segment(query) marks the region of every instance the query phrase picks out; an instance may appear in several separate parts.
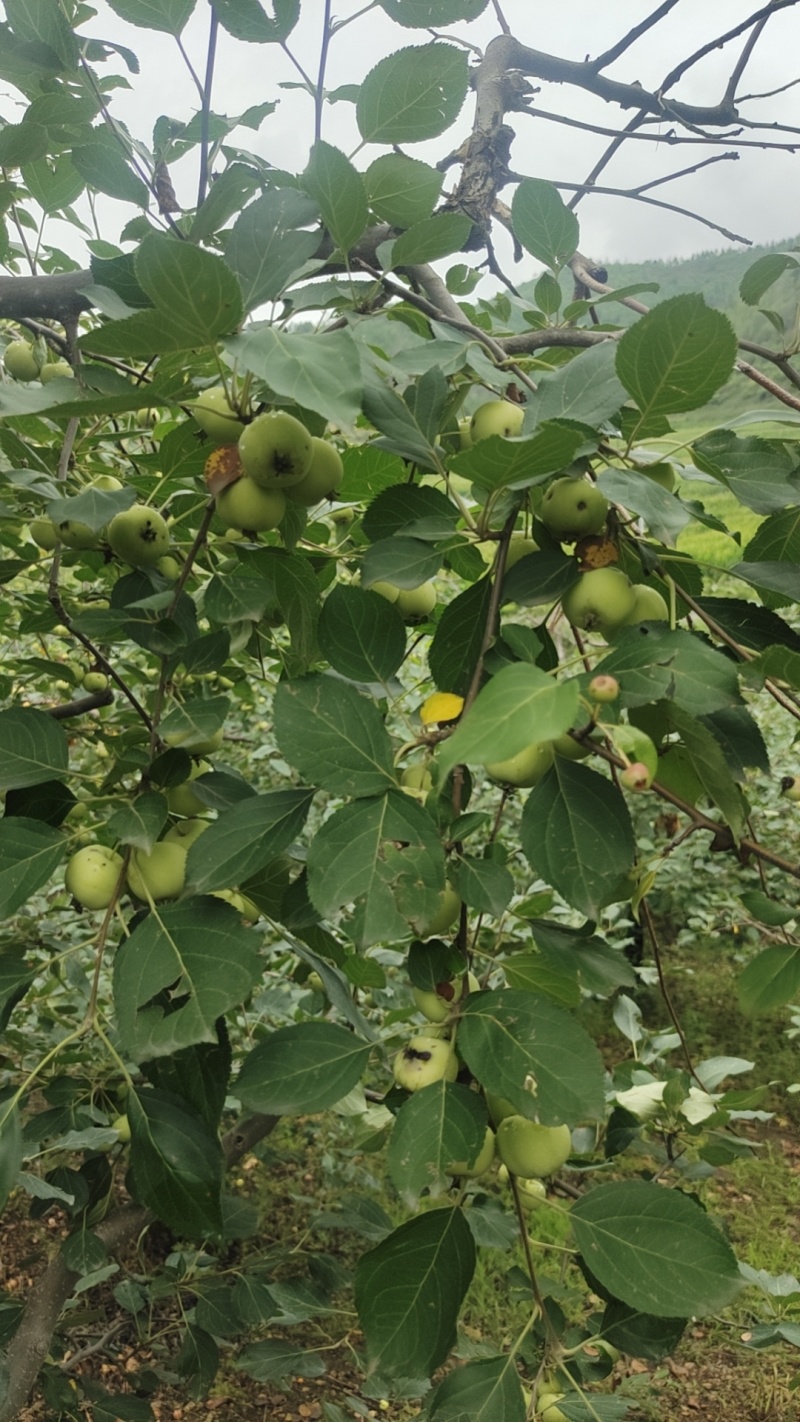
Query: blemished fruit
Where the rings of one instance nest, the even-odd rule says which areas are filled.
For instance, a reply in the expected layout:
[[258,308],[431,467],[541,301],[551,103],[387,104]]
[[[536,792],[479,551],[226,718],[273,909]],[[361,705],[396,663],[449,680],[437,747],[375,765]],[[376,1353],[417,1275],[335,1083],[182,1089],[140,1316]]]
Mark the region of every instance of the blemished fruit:
[[169,788],[166,793],[168,805],[171,814],[185,816],[189,818],[203,814],[208,809],[191,788],[191,782],[210,771],[211,767],[207,762],[201,762],[192,768],[187,780],[181,784]]
[[536,1404],[536,1414],[545,1422],[568,1422],[566,1415],[556,1404],[566,1395],[562,1393],[541,1393],[538,1398]]
[[676,482],[676,473],[674,468],[669,462],[658,462],[645,466],[639,467],[637,472],[644,474],[669,492],[674,490]]
[[39,378],[39,367],[37,363],[31,345],[26,341],[20,340],[9,343],[4,350],[3,363],[6,370],[14,379],[21,381],[31,381]]
[[265,489],[245,475],[229,485],[218,494],[216,501],[216,512],[227,528],[251,532],[264,532],[278,527],[284,517],[286,508],[286,497],[280,489]]
[[437,990],[431,991],[413,987],[412,994],[417,1009],[432,1023],[440,1024],[448,1019],[455,1004],[459,1002],[463,994],[463,977],[453,981],[437,984]]
[[618,681],[611,675],[599,674],[591,679],[588,686],[588,694],[591,700],[599,704],[608,704],[619,698],[620,688]]
[[246,474],[264,489],[278,489],[298,483],[307,475],[311,467],[313,452],[312,437],[302,423],[284,410],[258,415],[242,432],[238,444],[240,457]]
[[245,427],[239,415],[231,406],[223,386],[217,386],[206,390],[189,406],[193,418],[203,432],[218,446],[237,443]]
[[77,520],[65,520],[57,525],[58,538],[66,547],[84,551],[98,548],[100,541],[100,534],[91,529],[84,523]]
[[178,842],[186,851],[206,831],[210,828],[211,820],[199,818],[190,818],[181,821],[170,828],[164,838],[164,842]]
[[483,1144],[475,1160],[471,1165],[465,1161],[453,1162],[446,1167],[449,1175],[467,1178],[478,1178],[488,1171],[494,1159],[495,1151],[495,1137],[491,1128],[487,1126]]
[[400,589],[395,604],[402,617],[406,619],[420,618],[429,615],[436,605],[437,595],[434,584],[428,581],[412,589]]
[[128,1144],[131,1140],[131,1129],[128,1115],[124,1114],[117,1117],[112,1123],[112,1127],[117,1133],[120,1144]]
[[105,846],[92,844],[78,850],[68,861],[65,874],[65,888],[83,907],[90,909],[106,909],[112,901],[123,863],[121,856]]
[[624,623],[632,611],[635,603],[635,594],[631,582],[623,572],[615,568],[605,567],[584,573],[562,598],[562,609],[570,623],[581,630],[596,631],[603,635],[614,631]]
[[184,888],[187,852],[183,845],[173,841],[163,840],[155,844],[149,854],[142,850],[134,850],[128,867],[127,878],[129,888],[136,897],[144,901],[151,899],[155,901],[177,898]]
[[173,748],[183,749],[193,755],[203,755],[212,754],[219,749],[223,740],[224,730],[221,726],[211,736],[203,737],[190,730],[182,730],[168,731],[163,735],[164,743]]
[[55,379],[64,378],[70,379],[74,377],[74,371],[67,361],[56,361],[48,363],[43,366],[39,376],[42,384],[46,384]]
[[655,745],[649,736],[637,726],[623,723],[613,727],[611,738],[616,751],[633,763],[643,764],[649,777],[647,786],[629,785],[624,781],[628,788],[648,788],[655,776],[658,764],[658,753]]
[[109,681],[108,677],[104,673],[97,671],[90,671],[85,674],[82,679],[82,686],[84,690],[90,693],[95,693],[104,691],[108,689]]
[[411,1092],[421,1089],[439,1080],[455,1081],[458,1071],[458,1061],[449,1042],[429,1035],[420,1035],[413,1038],[395,1057],[393,1068],[394,1076],[398,1085]]
[[310,508],[324,499],[332,499],[344,479],[344,467],[338,451],[331,443],[319,437],[311,436],[312,458],[308,471],[298,483],[289,486],[287,496],[293,501]]
[[470,425],[471,441],[476,442],[494,435],[500,435],[507,438],[516,436],[521,433],[524,421],[524,406],[505,400],[494,400],[483,403],[474,413]]
[[568,1125],[552,1127],[541,1125],[519,1115],[512,1115],[505,1118],[497,1128],[497,1151],[501,1160],[512,1174],[525,1178],[543,1178],[552,1174],[564,1164],[571,1151],[571,1135]]
[[170,537],[166,522],[161,514],[145,505],[135,505],[129,509],[116,515],[108,525],[107,534],[108,542],[112,550],[120,559],[134,567],[151,567],[156,565],[161,557],[168,552]]
[[635,599],[633,608],[623,625],[633,625],[647,621],[665,621],[669,619],[669,610],[665,599],[657,589],[646,584],[633,584]]
[[619,779],[622,786],[626,789],[639,792],[649,789],[653,779],[653,775],[645,764],[641,762],[633,762],[619,773]]
[[451,884],[447,884],[440,897],[438,906],[428,922],[420,931],[420,937],[425,938],[443,934],[452,926],[460,914],[461,904],[461,898]]
[[554,754],[552,741],[535,742],[508,759],[487,764],[485,768],[489,776],[499,783],[521,788],[531,787],[541,779],[553,763]]
[[511,1102],[500,1096],[485,1090],[484,1095],[488,1112],[492,1122],[496,1127],[507,1117],[517,1114],[516,1109]]
[[781,793],[784,798],[794,802],[800,802],[800,776],[792,775],[788,775],[781,778]]
[[39,548],[46,551],[52,551],[55,547],[57,539],[57,532],[52,520],[45,517],[33,519],[29,525],[30,536]]
[[609,506],[606,498],[594,484],[582,477],[563,476],[553,481],[548,487],[543,497],[541,509],[541,519],[550,534],[560,541],[573,542],[587,535],[599,533],[604,527]]

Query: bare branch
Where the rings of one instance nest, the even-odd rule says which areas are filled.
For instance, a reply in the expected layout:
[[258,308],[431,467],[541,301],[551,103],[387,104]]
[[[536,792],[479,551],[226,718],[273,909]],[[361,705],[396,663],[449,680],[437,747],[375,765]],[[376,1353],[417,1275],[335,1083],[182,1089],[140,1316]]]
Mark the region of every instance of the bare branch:
[[724,99],[735,104],[736,92],[739,81],[758,41],[766,26],[769,17],[765,16],[755,27],[745,43],[741,54],[730,75],[726,89]]
[[673,69],[665,78],[659,88],[659,93],[663,94],[675,84],[680,77],[709,53],[722,48],[725,44],[750,28],[764,18],[768,19],[780,10],[795,6],[799,0],[768,0],[768,3],[749,17],[728,31],[708,42]]
[[646,32],[658,23],[674,8],[679,0],[666,0],[647,18],[634,27],[616,44],[595,59],[592,64],[599,70],[606,67],[617,59],[641,37]]

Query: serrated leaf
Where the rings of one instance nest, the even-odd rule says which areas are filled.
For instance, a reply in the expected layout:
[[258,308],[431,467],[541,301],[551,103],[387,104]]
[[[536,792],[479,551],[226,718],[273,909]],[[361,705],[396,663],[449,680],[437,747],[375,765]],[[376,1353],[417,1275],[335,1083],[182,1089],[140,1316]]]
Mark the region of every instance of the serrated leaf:
[[458,763],[483,765],[512,757],[535,741],[550,740],[573,725],[578,705],[578,686],[576,681],[557,683],[542,670],[529,664],[518,663],[502,668],[481,691],[469,711],[464,715],[452,737],[441,748],[438,759],[442,777]]
[[0,712],[0,792],[39,784],[63,775],[68,770],[68,743],[62,726],[46,713],[32,708],[13,707]]
[[105,491],[97,489],[89,489],[78,496],[54,500],[47,505],[48,516],[57,524],[69,520],[76,520],[86,524],[92,531],[97,532],[102,528],[118,513],[128,509],[135,503],[137,498],[136,491],[131,487],[113,491]]
[[393,20],[407,28],[424,28],[448,26],[459,21],[473,21],[487,8],[488,0],[378,0],[382,7]]
[[733,779],[718,741],[707,727],[673,703],[670,709],[670,722],[681,738],[681,742],[687,752],[692,768],[712,801],[721,811],[737,842],[744,830],[746,821],[746,812],[743,798]]
[[13,816],[0,819],[0,921],[9,918],[39,889],[46,883],[63,858],[68,846],[63,835],[56,829],[35,819]]
[[307,195],[294,188],[270,190],[251,204],[241,213],[225,241],[225,260],[240,281],[245,311],[249,312],[266,302],[281,296],[293,278],[315,254],[320,244],[319,230],[303,231],[318,219],[318,205]]
[[18,1110],[12,1099],[0,1102],[0,1208],[4,1208],[10,1194],[17,1184],[23,1161],[23,1149],[22,1126]]
[[468,91],[468,72],[465,52],[452,45],[435,42],[427,45],[405,48],[388,55],[369,72],[360,87],[356,110],[358,128],[365,142],[393,145],[413,143],[437,137],[449,128],[458,116]]
[[705,405],[731,374],[737,353],[736,337],[729,320],[722,313],[707,306],[701,294],[687,294],[666,299],[627,330],[617,346],[616,370],[620,380],[646,417],[693,410]]
[[730,430],[719,429],[712,431],[693,443],[693,460],[697,467],[716,478],[732,492],[739,501],[758,513],[767,514],[783,510],[788,504],[800,504],[800,483],[798,479],[796,462],[783,443],[753,437],[741,438]]
[[633,828],[623,795],[610,780],[585,766],[557,756],[551,769],[533,789],[524,808],[520,830],[521,845],[534,871],[554,887],[571,906],[580,910],[587,918],[598,920],[602,907],[612,899],[634,864],[635,844]]
[[800,948],[791,944],[778,944],[767,948],[749,962],[738,979],[737,990],[740,1005],[743,1011],[752,1014],[771,1010],[793,1000],[800,989]]
[[247,796],[224,811],[202,836],[191,845],[187,861],[187,892],[200,894],[242,883],[252,875],[256,874],[285,849],[301,832],[312,802],[312,792],[300,789],[288,789]]
[[456,1321],[475,1268],[475,1243],[461,1210],[440,1208],[407,1221],[359,1260],[356,1273],[356,1304],[372,1370],[388,1377],[428,1377],[445,1360],[456,1339]]
[[351,680],[363,682],[387,682],[402,664],[406,651],[406,633],[404,624],[387,600],[376,593],[354,586],[336,584],[323,605],[318,632],[320,648],[334,669]]
[[341,150],[319,139],[312,148],[306,169],[302,177],[302,185],[319,206],[323,222],[337,248],[346,254],[359,238],[367,225],[368,210],[363,178]]
[[153,1090],[130,1091],[126,1105],[131,1128],[131,1169],[136,1197],[182,1238],[197,1238],[220,1229],[222,1222],[220,1197],[223,1174],[223,1156],[217,1135],[172,1097]]
[[795,255],[785,252],[771,252],[756,260],[746,271],[739,284],[739,293],[743,301],[749,306],[757,306],[765,293],[779,278],[785,271],[797,269],[800,263]]
[[727,1241],[700,1206],[680,1191],[639,1180],[600,1186],[575,1203],[570,1215],[576,1242],[593,1274],[617,1299],[644,1312],[664,1318],[715,1313],[727,1307],[742,1286],[735,1255]]
[[413,225],[395,239],[392,245],[391,267],[396,268],[414,264],[431,262],[461,250],[469,237],[473,226],[471,219],[464,214],[452,213],[438,213]]
[[124,21],[138,27],[177,35],[181,33],[194,10],[196,0],[109,0],[110,8]]
[[645,639],[637,629],[628,629],[617,635],[614,649],[594,667],[595,674],[612,675],[619,681],[621,705],[628,707],[646,705],[660,699],[672,700],[690,714],[699,715],[741,704],[735,665],[725,656],[700,638],[681,629],[671,631],[652,624]]
[[395,227],[409,228],[429,217],[441,190],[444,175],[426,164],[401,154],[383,154],[371,164],[364,175],[364,181],[370,206],[378,217]]
[[465,1417],[471,1422],[525,1422],[527,1410],[518,1372],[511,1353],[469,1362],[453,1371],[440,1383],[429,1402],[428,1411],[432,1422],[462,1422]]
[[111,816],[108,822],[108,831],[114,840],[149,853],[166,823],[168,815],[168,804],[165,796],[157,793],[146,793],[138,796],[131,804],[122,804]]
[[300,0],[271,0],[271,7],[275,18],[268,16],[259,0],[215,0],[215,7],[220,23],[234,38],[253,43],[281,43],[286,40],[294,28],[300,16]]
[[247,1054],[235,1086],[235,1093],[249,1110],[276,1115],[301,1115],[325,1110],[347,1095],[359,1081],[366,1067],[371,1048],[343,1027],[327,1022],[305,1022],[284,1027],[272,1032]]
[[357,346],[349,331],[334,331],[307,335],[288,332],[265,323],[253,323],[244,332],[225,342],[225,349],[232,362],[264,380],[278,398],[290,400],[340,426],[351,428],[361,410],[362,384]]
[[445,607],[428,650],[428,663],[430,672],[437,689],[465,696],[471,682],[482,646],[485,625],[492,593],[492,581],[488,578],[482,578],[460,593]]
[[603,1069],[598,1050],[582,1027],[568,1014],[549,1001],[521,991],[504,989],[470,994],[460,1022],[458,1038],[459,1050],[473,1073],[486,1089],[511,1101],[518,1113],[551,1125],[603,1116]]
[[387,1160],[390,1175],[395,1186],[405,1196],[417,1198],[427,1189],[433,1194],[442,1189],[450,1166],[455,1162],[474,1163],[484,1143],[487,1123],[485,1107],[477,1094],[462,1085],[440,1081],[413,1093],[400,1108],[393,1125]]
[[526,250],[549,267],[557,269],[563,266],[577,249],[580,232],[577,216],[566,206],[554,184],[538,178],[525,178],[517,187],[512,204],[512,224],[514,233]]
[[521,490],[540,484],[551,475],[569,466],[578,451],[586,443],[586,430],[552,418],[537,428],[530,437],[508,439],[498,434],[478,442],[470,449],[457,455],[451,462],[451,468],[460,475],[488,490],[504,489]]
[[416,539],[399,535],[372,544],[365,552],[361,568],[361,580],[365,588],[378,581],[388,581],[403,589],[413,589],[432,579],[440,568],[444,554],[436,547]]
[[377,708],[353,688],[329,676],[316,675],[280,683],[274,699],[274,725],[277,742],[282,754],[310,782],[335,793],[360,797],[376,795],[396,785],[391,742]]

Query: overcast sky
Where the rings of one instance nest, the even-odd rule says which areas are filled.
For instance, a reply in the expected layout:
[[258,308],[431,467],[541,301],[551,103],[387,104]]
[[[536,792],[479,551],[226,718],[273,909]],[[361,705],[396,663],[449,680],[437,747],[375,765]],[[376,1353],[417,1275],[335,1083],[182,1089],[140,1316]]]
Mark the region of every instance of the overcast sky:
[[[699,211],[756,243],[782,240],[800,232],[800,155],[755,150],[657,190],[656,195]],[[220,30],[213,108],[232,115],[266,99],[279,101],[276,115],[266,120],[258,134],[240,128],[231,140],[294,172],[304,168],[313,131],[313,105],[306,93],[279,87],[300,77],[278,46],[241,45]],[[590,197],[580,203],[581,249],[606,261],[678,256],[733,244],[688,218],[616,198]],[[97,16],[82,32],[128,44],[139,56],[143,70],[131,91],[116,91],[111,110],[149,145],[154,120],[160,113],[186,120],[198,107],[198,96],[171,37],[127,26],[100,0]],[[501,0],[511,29],[523,43],[575,61],[601,52],[656,7],[653,0]],[[754,11],[754,0],[682,0],[673,12],[615,63],[613,77],[654,89],[675,62]],[[510,117],[517,134],[511,161],[515,172],[569,182],[581,182],[609,140],[517,113]],[[335,37],[330,50],[327,88],[360,82],[379,58],[405,45],[425,43],[431,36],[397,26],[379,9],[360,17]],[[774,15],[747,68],[739,93],[771,91],[800,75],[800,6]],[[622,188],[679,169],[716,150],[633,142],[626,144],[599,181]],[[689,102],[718,102],[742,39],[714,52],[689,72],[672,95]],[[571,87],[543,84],[536,100],[539,107],[611,126],[626,122],[631,115]],[[302,0],[302,17],[288,44],[308,71],[316,75],[323,0]],[[327,110],[323,137],[351,153],[359,142],[352,104],[340,103]],[[745,106],[746,112],[800,127],[800,85],[777,97]],[[458,144],[469,130],[474,100],[470,94],[456,127],[434,143],[409,146],[405,151],[433,163]],[[183,40],[198,72],[204,67],[209,8],[200,0]],[[478,22],[453,26],[447,36],[462,36],[482,48],[499,30],[491,4]],[[197,181],[195,154],[174,167],[173,178],[180,200],[191,206]],[[365,0],[334,0],[334,12],[340,19],[358,13]],[[365,147],[354,160],[364,168],[379,150]],[[514,278],[522,281],[537,269],[528,257]]]

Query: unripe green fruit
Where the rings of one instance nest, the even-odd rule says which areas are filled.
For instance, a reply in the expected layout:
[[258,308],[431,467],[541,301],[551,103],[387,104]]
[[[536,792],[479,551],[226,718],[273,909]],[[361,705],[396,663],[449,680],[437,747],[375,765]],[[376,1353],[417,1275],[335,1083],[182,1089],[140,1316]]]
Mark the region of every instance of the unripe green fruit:
[[669,462],[657,462],[649,465],[640,467],[637,472],[644,474],[669,492],[674,490],[676,482],[676,473],[674,468]]
[[521,559],[529,554],[539,551],[539,546],[534,539],[519,532],[514,532],[511,536],[507,552],[505,566],[507,571],[514,567]]
[[483,1144],[475,1160],[471,1166],[465,1161],[453,1162],[447,1166],[447,1174],[467,1178],[478,1178],[487,1172],[491,1166],[495,1156],[495,1137],[491,1128],[487,1127]]
[[404,769],[400,777],[400,783],[402,787],[409,788],[427,793],[431,790],[433,783],[430,771],[422,761]]
[[104,673],[97,671],[90,671],[83,676],[82,681],[82,685],[83,689],[90,693],[102,692],[108,689],[109,683],[109,679]]
[[484,1097],[491,1122],[497,1127],[507,1117],[518,1114],[516,1108],[505,1098],[485,1090]]
[[470,426],[470,433],[473,443],[494,435],[500,435],[507,438],[516,436],[521,433],[524,422],[524,406],[505,400],[494,400],[483,403],[473,414]]
[[58,538],[66,547],[83,551],[98,548],[100,541],[100,535],[88,527],[85,523],[75,520],[65,520],[57,525]]
[[237,890],[227,889],[212,891],[210,896],[219,898],[234,907],[241,917],[249,923],[255,923],[260,916],[260,910],[251,899]]
[[645,764],[641,762],[633,762],[619,773],[620,784],[626,789],[639,792],[649,789],[653,779],[653,775]]
[[230,529],[252,532],[262,532],[277,528],[283,519],[286,509],[285,494],[278,488],[270,489],[262,488],[251,478],[243,476],[222,490],[216,498],[216,512],[223,523]]
[[133,850],[127,873],[128,886],[135,896],[145,902],[151,897],[154,901],[177,898],[183,890],[186,870],[186,849],[180,844],[164,840],[155,844],[149,854],[141,850]]
[[41,550],[52,551],[55,547],[57,539],[57,534],[55,526],[52,520],[45,517],[41,517],[32,520],[28,527],[32,539]]
[[548,487],[544,495],[541,508],[541,519],[550,534],[560,541],[573,542],[587,535],[599,533],[604,527],[609,506],[607,500],[595,484],[582,477],[564,476],[553,481]]
[[311,464],[301,480],[287,489],[287,498],[306,507],[310,507],[325,499],[333,498],[344,477],[344,467],[338,450],[329,442],[322,438],[311,436],[312,452]]
[[190,730],[176,731],[168,731],[163,735],[164,743],[173,748],[183,749],[193,755],[203,755],[212,754],[219,749],[222,743],[225,729],[221,727],[210,736],[204,738]]
[[493,762],[485,767],[489,776],[500,783],[522,788],[536,785],[553,763],[554,754],[552,742],[546,741],[534,743],[506,760]]
[[800,801],[800,776],[788,775],[781,778],[781,792],[784,798],[794,802]]
[[444,982],[437,985],[437,990],[427,991],[413,986],[412,993],[416,1007],[431,1023],[440,1024],[449,1018],[453,1008],[463,995],[463,977],[450,982]]
[[192,818],[183,820],[171,827],[164,837],[164,842],[175,842],[181,845],[187,851],[192,844],[206,831],[210,828],[211,820],[199,818]]
[[112,901],[123,863],[121,856],[102,845],[90,844],[76,852],[67,863],[65,874],[65,888],[83,907],[90,909],[106,909]]
[[325,994],[325,988],[323,980],[318,972],[312,970],[308,975],[305,985],[309,990],[321,994]]
[[589,631],[597,631],[604,635],[614,631],[623,624],[633,609],[635,601],[633,587],[626,575],[617,569],[607,567],[590,571],[581,575],[580,579],[562,597],[562,607],[565,615],[573,626]]
[[166,555],[159,558],[156,564],[157,571],[169,582],[176,582],[180,574],[181,570],[181,566],[177,560],[171,555]]
[[133,567],[151,567],[156,565],[161,557],[167,553],[169,548],[169,532],[166,522],[160,513],[144,505],[135,506],[115,516],[108,526],[107,535],[109,544],[116,555]]
[[669,619],[669,609],[665,599],[657,589],[646,584],[633,584],[635,598],[634,607],[623,625],[633,625],[647,621],[665,621]]
[[619,683],[613,676],[601,674],[592,678],[588,686],[588,694],[591,700],[599,704],[608,704],[614,701],[619,697],[620,691]]
[[632,762],[643,764],[649,776],[648,784],[644,787],[638,785],[627,785],[627,788],[648,788],[656,773],[658,762],[658,755],[656,747],[650,737],[636,726],[629,724],[619,724],[610,729],[611,738],[616,751]]
[[131,1129],[128,1115],[124,1114],[117,1117],[112,1123],[112,1128],[117,1132],[120,1144],[128,1144],[131,1140]]
[[439,898],[439,905],[424,928],[420,930],[420,937],[425,938],[439,935],[445,933],[453,924],[459,916],[461,907],[461,900],[456,890],[448,883]]
[[300,482],[307,474],[311,466],[313,453],[312,438],[302,423],[284,410],[258,415],[244,430],[238,442],[239,454],[246,474],[263,488],[283,488]]
[[39,367],[34,356],[31,345],[26,341],[20,340],[9,343],[5,349],[3,359],[5,369],[14,379],[25,382],[39,379]]
[[370,584],[368,591],[375,592],[391,603],[396,604],[400,594],[400,590],[396,585],[386,581],[378,581]]
[[434,584],[430,581],[424,583],[413,589],[400,589],[395,604],[403,619],[421,618],[429,615],[436,605],[437,595]]
[[191,788],[192,781],[209,772],[211,766],[206,762],[199,762],[191,771],[187,780],[181,784],[169,788],[166,793],[170,813],[190,818],[207,812],[207,808]]
[[458,421],[458,427],[459,445],[461,450],[467,450],[473,446],[473,441],[471,429],[471,422],[468,417]]
[[42,384],[46,384],[55,379],[65,378],[69,379],[74,377],[74,371],[67,361],[57,361],[48,363],[43,366],[39,376]]
[[548,1127],[528,1120],[520,1115],[513,1115],[505,1118],[497,1128],[497,1150],[501,1160],[512,1174],[525,1178],[542,1178],[550,1175],[560,1168],[569,1157],[571,1150],[571,1133],[567,1126]]
[[552,740],[553,752],[565,759],[576,761],[585,759],[593,752],[591,740],[587,737],[584,741],[580,741],[566,732]]
[[429,1035],[420,1035],[413,1038],[395,1057],[393,1069],[395,1079],[398,1085],[411,1092],[421,1089],[439,1080],[455,1081],[458,1073],[458,1062],[449,1042]]
[[193,402],[189,405],[193,419],[214,444],[220,446],[237,443],[245,427],[237,412],[231,407],[223,386],[217,386],[206,390]]
[[536,1407],[536,1414],[545,1422],[568,1422],[566,1415],[556,1404],[566,1396],[562,1393],[541,1393],[537,1400]]

